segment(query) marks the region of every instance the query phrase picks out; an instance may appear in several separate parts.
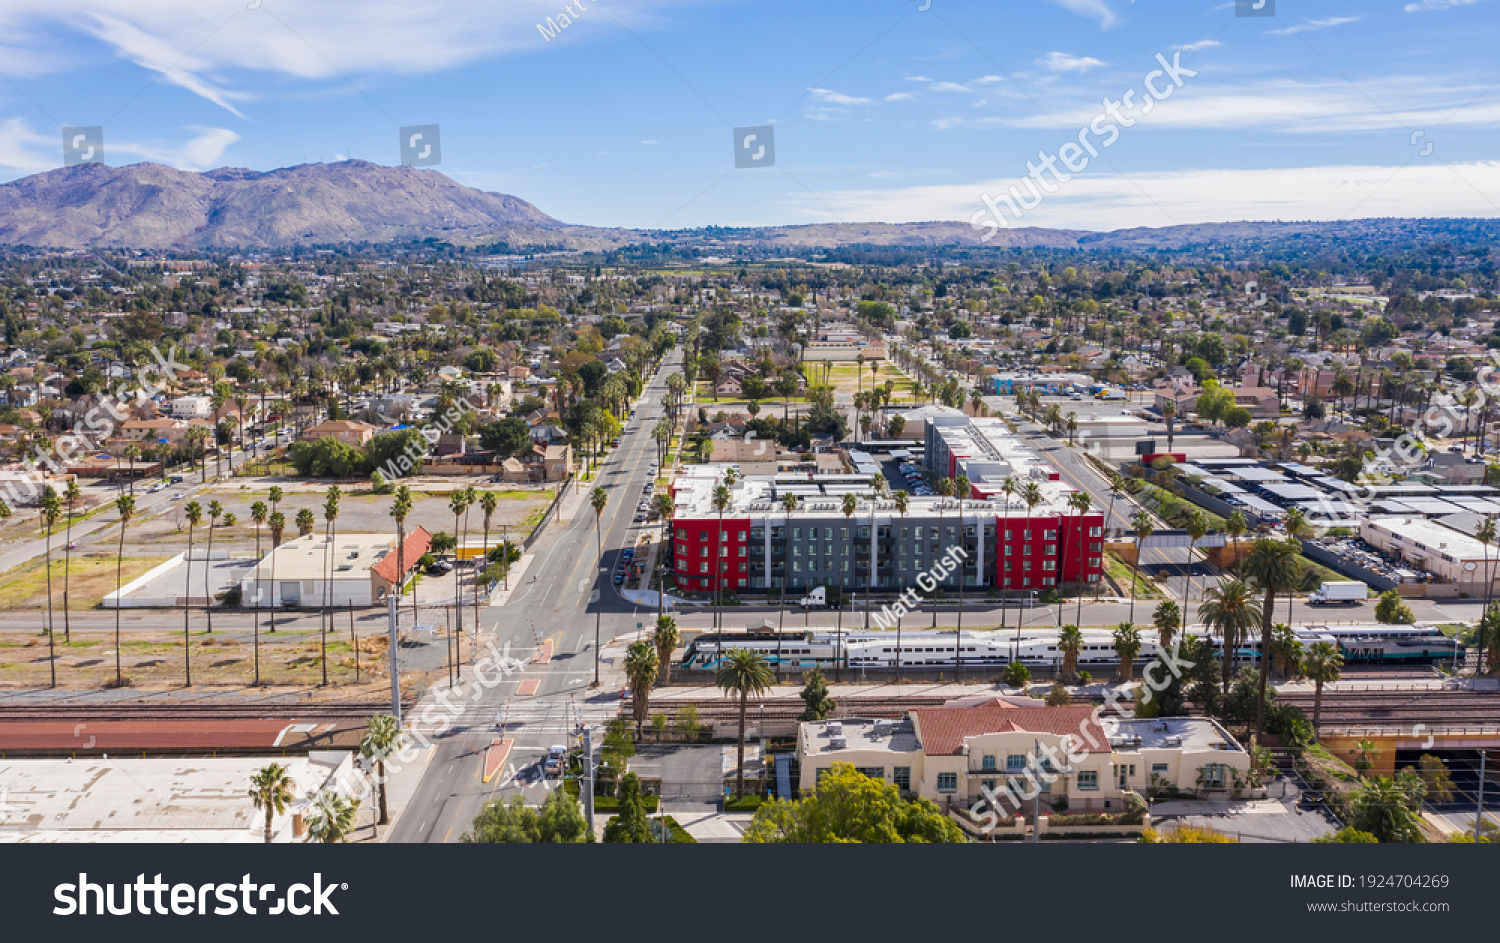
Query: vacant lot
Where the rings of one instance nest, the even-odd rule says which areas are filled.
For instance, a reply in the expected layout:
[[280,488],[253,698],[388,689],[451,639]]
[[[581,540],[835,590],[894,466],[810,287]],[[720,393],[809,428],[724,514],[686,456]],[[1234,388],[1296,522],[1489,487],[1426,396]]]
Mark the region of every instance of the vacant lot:
[[[116,562],[113,555],[94,552],[83,554],[75,552],[67,563],[67,577],[69,585],[68,607],[72,609],[87,609],[99,605],[102,597],[116,589]],[[0,582],[0,610],[45,609],[47,605],[47,568],[44,560],[39,559],[8,572]],[[168,557],[127,557],[121,565],[121,578],[127,583],[165,561]],[[60,551],[54,550],[51,571],[53,603],[56,608],[63,607],[64,557]]]

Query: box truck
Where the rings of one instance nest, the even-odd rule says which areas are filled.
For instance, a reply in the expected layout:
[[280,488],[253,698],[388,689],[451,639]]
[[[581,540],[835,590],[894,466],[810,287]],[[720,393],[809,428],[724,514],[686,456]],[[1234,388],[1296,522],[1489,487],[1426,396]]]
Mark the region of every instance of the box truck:
[[1308,595],[1308,604],[1319,605],[1333,603],[1358,605],[1366,599],[1368,592],[1366,584],[1356,581],[1324,581],[1318,589]]

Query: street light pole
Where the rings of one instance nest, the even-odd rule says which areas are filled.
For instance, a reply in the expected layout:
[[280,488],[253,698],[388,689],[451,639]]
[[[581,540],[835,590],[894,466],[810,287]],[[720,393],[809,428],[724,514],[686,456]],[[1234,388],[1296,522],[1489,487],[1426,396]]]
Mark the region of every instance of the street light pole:
[[1476,817],[1474,829],[1474,839],[1477,844],[1481,836],[1481,826],[1483,815],[1486,755],[1486,751],[1480,750],[1480,766]]

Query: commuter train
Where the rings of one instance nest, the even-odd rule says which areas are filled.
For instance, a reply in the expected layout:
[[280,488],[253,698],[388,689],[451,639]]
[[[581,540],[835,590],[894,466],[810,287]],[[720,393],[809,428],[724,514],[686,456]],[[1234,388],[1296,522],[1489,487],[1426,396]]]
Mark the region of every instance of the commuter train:
[[[851,669],[884,670],[897,668],[897,632],[851,629],[843,632],[763,629],[699,634],[686,645],[681,667],[691,670],[715,670],[725,651],[744,648],[759,652],[769,663],[791,668],[836,668],[842,654]],[[964,667],[1005,667],[1014,657],[1030,668],[1054,668],[1062,663],[1057,628],[1026,627],[1018,639],[1014,630],[961,631],[956,640],[954,631],[908,630],[901,632],[899,659],[901,668],[938,668],[955,666],[956,656]],[[1445,665],[1452,662],[1459,646],[1432,626],[1368,626],[1303,626],[1296,631],[1305,646],[1317,641],[1330,641],[1338,646],[1348,664]],[[1078,668],[1098,674],[1118,668],[1111,630],[1085,629]],[[1141,648],[1134,662],[1141,668],[1157,657],[1158,640],[1151,627],[1141,627]],[[1257,637],[1236,648],[1235,661],[1237,665],[1258,665],[1260,642]],[[1205,637],[1203,626],[1190,627],[1189,635]],[[1218,657],[1220,641],[1208,635]]]

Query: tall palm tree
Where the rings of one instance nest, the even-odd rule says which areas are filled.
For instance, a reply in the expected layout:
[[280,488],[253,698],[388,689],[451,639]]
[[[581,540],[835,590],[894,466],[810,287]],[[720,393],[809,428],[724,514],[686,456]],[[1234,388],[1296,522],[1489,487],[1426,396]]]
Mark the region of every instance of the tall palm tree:
[[1257,540],[1246,562],[1245,572],[1257,584],[1264,594],[1261,628],[1262,632],[1262,668],[1259,681],[1257,703],[1257,738],[1263,731],[1267,682],[1269,671],[1265,663],[1270,650],[1271,634],[1274,626],[1273,611],[1276,594],[1282,592],[1290,594],[1300,582],[1303,570],[1298,558],[1300,547],[1296,542],[1262,538]]
[[117,578],[115,630],[115,648],[117,673],[116,688],[123,687],[123,679],[121,659],[120,621],[122,603],[121,595],[123,586],[122,575],[123,550],[126,528],[135,513],[135,499],[129,495],[121,495],[115,501],[120,520],[120,534],[117,555]]
[[267,505],[263,502],[257,501],[251,504],[250,511],[255,530],[256,548],[255,556],[257,561],[256,574],[256,611],[252,620],[255,686],[260,686],[258,661],[259,635],[259,609],[261,608],[263,592],[259,575],[259,566],[262,561],[261,546],[261,528],[266,522],[268,515]]
[[1167,445],[1167,452],[1171,453],[1174,436],[1174,422],[1177,412],[1177,407],[1174,400],[1170,399],[1162,405],[1161,411],[1166,423]]
[[134,444],[130,444],[125,447],[123,454],[128,460],[130,469],[129,476],[130,477],[129,484],[130,494],[133,495],[135,482],[134,469],[134,463],[137,458],[141,457],[142,451],[138,445]]
[[374,761],[378,791],[378,823],[383,825],[388,823],[386,776],[384,770],[385,758],[400,751],[403,746],[402,731],[392,715],[375,715],[366,719],[367,728],[359,744],[359,752],[365,759]]
[[309,536],[314,532],[315,528],[316,519],[314,514],[310,508],[302,508],[296,515],[295,522],[298,529],[298,537],[304,537]]
[[958,594],[957,615],[955,631],[955,681],[960,680],[962,668],[961,651],[961,630],[963,607],[963,595],[967,562],[967,550],[964,531],[964,502],[971,496],[971,484],[967,476],[961,474],[954,481],[953,489],[957,500],[958,518],[958,545],[965,555],[958,563],[957,572]]
[[1314,732],[1316,737],[1319,728],[1322,696],[1324,685],[1339,681],[1343,661],[1341,652],[1332,642],[1316,642],[1309,646],[1303,658],[1301,667],[1303,675],[1315,683],[1315,697],[1313,723]]
[[[901,523],[895,542],[897,553],[896,582],[898,590],[904,577],[901,571],[903,562],[901,552],[905,529],[905,519],[910,507],[910,495],[905,490],[898,490],[894,496],[894,501]],[[902,622],[904,615],[904,606],[898,606],[897,611],[898,616],[897,625],[896,656],[895,666],[897,673],[896,678],[899,684],[899,673],[901,666],[902,644]]]
[[637,739],[641,736],[644,722],[649,713],[650,691],[657,678],[660,662],[656,649],[651,641],[642,638],[627,648],[624,664],[625,674],[632,698],[632,709]]
[[451,493],[449,510],[453,514],[455,522],[454,531],[454,565],[453,570],[455,594],[454,616],[455,620],[455,636],[459,641],[461,649],[463,607],[461,600],[460,568],[457,564],[459,547],[460,519],[469,506],[464,490],[458,490]]
[[888,489],[884,476],[877,476],[871,481],[873,493],[871,502],[870,523],[871,556],[867,584],[865,611],[865,630],[869,631],[871,602],[877,584],[878,556],[878,525],[876,519],[876,512],[879,502],[888,497]]
[[[1190,540],[1187,557],[1187,564],[1184,578],[1183,599],[1181,607],[1181,612],[1185,621],[1189,605],[1188,597],[1192,582],[1193,555],[1197,542],[1207,534],[1208,526],[1206,516],[1196,508],[1188,513],[1184,528],[1188,533]],[[1184,620],[1182,629],[1186,632],[1186,624]]]
[[1132,569],[1131,600],[1129,621],[1133,621],[1133,615],[1136,596],[1137,578],[1143,564],[1141,559],[1143,543],[1154,531],[1154,522],[1148,512],[1141,510],[1131,517],[1131,523],[1134,530],[1136,549],[1136,558],[1135,565]]
[[[591,490],[589,498],[591,506],[596,516],[596,549],[598,560],[598,567],[602,567],[602,514],[608,502],[607,492],[601,487],[596,486]],[[599,650],[600,638],[600,622],[602,610],[602,588],[596,605],[595,662],[593,686],[599,686],[600,656]]]
[[1239,568],[1237,545],[1240,537],[1246,533],[1248,528],[1244,514],[1239,511],[1233,511],[1226,520],[1224,530],[1234,549],[1235,561],[1231,568],[1233,572],[1237,573]]
[[275,549],[279,546],[287,522],[284,513],[275,510],[268,518],[268,525],[273,549],[271,555],[271,570],[270,575],[271,589],[268,606],[271,610],[268,628],[268,634],[274,634],[276,630],[275,612],[276,598],[276,581],[275,577],[276,559]]
[[[1296,552],[1301,553],[1301,541],[1312,532],[1312,527],[1308,524],[1305,513],[1299,508],[1294,508],[1288,511],[1284,519],[1284,526],[1287,536],[1287,541],[1292,545]],[[1293,620],[1293,609],[1294,593],[1296,586],[1286,588],[1287,606],[1287,621],[1289,625]]]
[[218,519],[224,512],[222,505],[216,500],[211,500],[208,509],[209,524],[208,531],[207,555],[205,561],[205,611],[207,622],[206,634],[212,634],[212,609],[213,599],[212,588],[210,584],[211,560],[213,537],[213,531]]
[[661,522],[660,527],[659,547],[656,564],[658,571],[658,617],[665,615],[665,580],[668,570],[672,569],[672,544],[670,539],[671,523],[675,510],[673,498],[667,493],[657,493],[652,500],[653,509]]
[[[1104,531],[1105,539],[1107,540],[1112,527],[1113,508],[1115,501],[1125,490],[1124,482],[1120,475],[1111,473],[1109,477],[1110,500],[1107,512]],[[1101,579],[1096,590],[1096,600],[1102,591],[1104,580]]]
[[1252,631],[1260,625],[1261,615],[1255,610],[1249,586],[1238,580],[1229,580],[1209,589],[1205,594],[1198,610],[1199,617],[1211,631],[1222,639],[1221,677],[1224,694],[1228,696],[1231,682],[1234,653]]
[[[789,552],[782,563],[781,605],[778,620],[777,652],[775,668],[775,676],[778,683],[782,680],[783,661],[781,652],[788,590],[791,582],[790,577],[791,560]],[[785,515],[784,535],[787,548],[792,547],[790,521],[793,512],[798,509],[799,500],[796,494],[787,493],[782,496],[782,505]]]
[[1063,627],[1059,635],[1059,650],[1063,656],[1063,661],[1060,672],[1066,684],[1076,683],[1079,677],[1077,668],[1079,655],[1083,649],[1084,641],[1081,631],[1078,626],[1069,624]]
[[[1081,606],[1086,589],[1084,577],[1086,566],[1082,561],[1087,560],[1087,550],[1084,544],[1083,519],[1092,509],[1092,498],[1087,492],[1079,490],[1071,493],[1067,499],[1067,505],[1074,513],[1075,526],[1077,530],[1082,550],[1077,591],[1077,599],[1075,613],[1075,622],[1081,623]],[[1067,547],[1066,532],[1061,534],[1063,552],[1060,557],[1059,568],[1059,588],[1062,582],[1062,569],[1067,558]],[[1060,600],[1058,617],[1060,626],[1063,613],[1063,604]]]
[[1120,660],[1119,679],[1128,684],[1133,678],[1134,661],[1142,646],[1142,641],[1139,629],[1128,621],[1117,625],[1113,633],[1113,648]]
[[326,577],[324,597],[324,605],[327,616],[327,626],[321,626],[320,637],[320,658],[322,673],[322,685],[327,686],[327,654],[326,645],[328,633],[332,631],[334,618],[333,611],[333,590],[332,551],[336,530],[336,523],[340,510],[341,490],[337,484],[328,487],[324,507],[325,529],[325,557],[324,566]]
[[737,797],[743,796],[744,776],[744,752],[747,702],[750,695],[762,696],[769,691],[772,680],[772,674],[763,657],[757,652],[744,648],[732,650],[729,655],[721,660],[715,676],[715,684],[727,694],[739,696],[738,727],[738,751],[736,793]]
[[[203,514],[201,506],[195,500],[185,506],[184,511],[188,526],[187,571],[190,577],[194,530],[201,521]],[[184,647],[185,669],[185,686],[191,687],[189,627],[190,629],[190,578],[189,584],[184,596]]]
[[[842,614],[844,603],[843,584],[847,583],[847,577],[840,577],[839,602],[836,612],[837,623],[836,634],[837,680],[842,681],[842,671],[847,660],[842,642]],[[845,494],[842,499],[840,509],[846,519],[846,528],[858,506],[858,498],[852,494]],[[852,540],[842,541],[843,573],[849,570],[849,549],[852,545]]]
[[674,617],[663,615],[658,617],[652,639],[657,654],[659,666],[659,684],[670,684],[671,668],[671,656],[680,642],[680,635]]
[[[478,500],[482,513],[482,527],[483,543],[481,561],[488,559],[489,545],[489,535],[493,516],[498,507],[499,496],[494,491],[485,491],[480,495]],[[478,564],[476,564],[476,574],[474,584],[474,623],[476,630],[479,625],[479,583]],[[509,565],[507,560],[506,570],[508,575]]]
[[61,501],[53,487],[48,485],[44,490],[40,505],[40,514],[44,527],[46,551],[45,559],[48,606],[47,630],[49,651],[48,659],[51,676],[51,686],[56,687],[55,635],[53,617],[53,601],[51,584],[50,541],[53,529],[62,512]]
[[66,509],[65,555],[63,599],[65,642],[71,643],[69,606],[70,602],[70,557],[73,544],[71,537],[71,527],[76,507],[83,495],[75,477],[69,481],[64,490],[63,498]]
[[1180,627],[1185,634],[1186,626],[1184,613],[1174,601],[1164,599],[1153,611],[1153,623],[1158,633],[1159,650],[1169,651]]
[[[732,503],[732,494],[726,484],[715,485],[712,494],[712,508],[718,515],[718,528],[715,551],[713,611],[715,631],[723,633],[722,616],[724,571],[727,548],[724,529],[724,514]],[[722,642],[720,642],[720,651],[722,651]]]
[[[1494,519],[1487,517],[1479,524],[1474,536],[1484,545],[1484,570],[1485,574],[1484,613],[1488,614],[1491,605],[1492,589],[1492,581],[1488,549],[1489,545],[1496,540],[1497,531]],[[1483,674],[1486,649],[1485,628],[1486,620],[1482,618],[1479,622],[1478,648],[1480,661],[1479,672]]]
[[272,839],[272,824],[275,815],[283,814],[286,808],[294,799],[295,782],[284,767],[273,762],[252,777],[249,792],[254,808],[264,812],[264,841],[269,844]]
[[316,793],[311,802],[306,822],[310,841],[321,843],[346,843],[356,824],[360,801],[347,799],[332,789],[325,788]]
[[[403,592],[406,573],[404,555],[405,520],[413,508],[413,500],[408,486],[402,485],[396,489],[391,507],[388,512],[397,525],[397,578],[393,591],[397,597],[397,607],[399,611],[399,600]],[[413,614],[415,622],[415,597],[416,593],[414,584],[413,591]],[[385,814],[382,806],[382,825]]]

